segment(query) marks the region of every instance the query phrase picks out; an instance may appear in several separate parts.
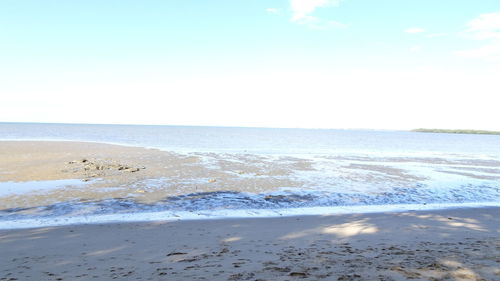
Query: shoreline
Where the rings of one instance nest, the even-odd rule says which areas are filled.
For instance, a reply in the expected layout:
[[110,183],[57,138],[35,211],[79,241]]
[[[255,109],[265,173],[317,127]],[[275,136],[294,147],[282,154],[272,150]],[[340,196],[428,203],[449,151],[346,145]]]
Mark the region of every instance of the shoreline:
[[0,221],[0,230],[32,229],[36,228],[107,224],[134,223],[172,222],[181,221],[197,221],[261,219],[322,216],[384,214],[394,214],[408,212],[434,212],[454,210],[483,209],[497,208],[500,212],[500,203],[494,202],[473,202],[475,203],[421,204],[410,204],[363,206],[308,207],[302,208],[276,209],[233,209],[217,211],[201,210],[192,212],[188,211],[166,211],[112,214],[103,214],[67,217],[32,218],[15,220]]
[[259,218],[98,224],[11,230],[0,230],[0,243],[2,250],[0,257],[0,276],[22,280],[83,280],[95,278],[102,280],[112,280],[117,278],[149,280],[375,280],[405,280],[409,279],[428,280],[495,280],[500,274],[497,264],[500,244],[500,225],[499,208],[469,208],[444,210],[389,213],[355,214],[269,218]]
[[[249,154],[261,156],[277,156],[304,157],[306,158],[321,155],[331,155],[332,151],[310,153],[306,152],[289,153],[271,152],[254,152],[246,150],[229,150],[207,149],[201,149],[195,150],[186,148],[182,149],[170,147],[156,146],[141,145],[122,142],[110,142],[102,140],[97,141],[89,140],[67,139],[24,138],[22,139],[4,139],[0,138],[0,144],[3,142],[33,142],[37,143],[48,142],[78,143],[87,144],[105,145],[116,146],[126,148],[131,148],[151,150],[155,150],[160,152],[183,155],[212,154],[244,155]],[[333,154],[337,156],[354,155],[362,155],[368,157],[374,157],[384,155],[391,157],[413,157],[422,156],[422,151],[398,152],[387,152],[381,153],[377,151],[366,150],[361,152],[352,150],[345,150],[343,151],[338,151],[338,154]],[[473,156],[478,159],[496,159],[500,160],[500,155],[475,154],[471,153],[469,154],[465,153],[461,154],[453,153],[444,153],[448,157],[455,157],[458,159],[467,159]],[[437,157],[443,154],[441,152],[431,151],[424,151],[423,157]],[[451,135],[468,135],[466,134],[456,134],[452,133]],[[410,131],[396,131],[395,132],[412,132]],[[480,136],[485,134],[476,134]]]
[[[467,207],[499,206],[500,202],[483,200],[469,201],[483,203],[417,203],[410,201],[398,200],[401,192],[384,193],[384,197],[392,194],[392,199],[379,200],[368,197],[351,197],[348,193],[342,194],[323,205],[314,203],[322,198],[302,187],[303,182],[293,175],[298,172],[318,172],[311,160],[289,157],[280,159],[249,155],[201,154],[184,155],[171,152],[139,147],[115,145],[95,142],[53,141],[0,141],[0,183],[3,193],[0,197],[0,215],[8,220],[0,222],[0,229],[7,229],[88,223],[104,223],[116,221],[139,222],[144,221],[181,219],[185,220],[258,217],[274,217],[304,215],[370,213],[379,212],[397,212]],[[348,161],[343,164],[348,169],[341,171],[347,173],[372,171],[374,176],[382,175],[403,180],[410,186],[417,177],[408,174],[403,170],[383,166],[357,165],[353,170]],[[291,192],[281,190],[282,187],[290,187]],[[360,174],[361,180],[370,175]],[[418,189],[407,188],[404,193]],[[363,206],[352,202],[365,202]],[[344,203],[342,196],[347,197]],[[127,207],[121,206],[122,201]]]

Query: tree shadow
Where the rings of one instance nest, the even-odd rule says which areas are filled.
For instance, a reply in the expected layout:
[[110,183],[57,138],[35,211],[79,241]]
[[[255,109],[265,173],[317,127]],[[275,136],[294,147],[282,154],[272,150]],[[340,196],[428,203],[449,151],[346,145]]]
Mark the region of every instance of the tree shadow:
[[482,208],[416,212],[259,218],[210,220],[174,221],[83,225],[0,231],[0,280],[112,280],[116,279],[133,280],[409,280],[498,280],[499,232],[500,220],[497,208]]

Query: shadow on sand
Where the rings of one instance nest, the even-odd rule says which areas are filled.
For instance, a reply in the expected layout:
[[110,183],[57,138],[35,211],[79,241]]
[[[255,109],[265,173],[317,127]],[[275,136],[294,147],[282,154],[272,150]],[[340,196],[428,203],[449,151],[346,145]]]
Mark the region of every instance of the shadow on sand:
[[499,208],[483,208],[417,212],[314,216],[254,219],[239,219],[84,225],[0,231],[0,280],[237,280],[446,280],[498,280],[500,273],[498,268],[500,219]]

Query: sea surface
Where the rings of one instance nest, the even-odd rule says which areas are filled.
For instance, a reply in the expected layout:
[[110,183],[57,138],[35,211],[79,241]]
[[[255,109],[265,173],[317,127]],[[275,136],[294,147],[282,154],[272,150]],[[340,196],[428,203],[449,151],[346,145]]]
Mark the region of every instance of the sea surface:
[[[65,202],[40,215],[13,215],[0,208],[0,228],[7,228],[93,222],[142,220],[235,217],[255,217],[266,216],[424,209],[464,206],[500,206],[500,135],[421,133],[402,131],[255,128],[176,126],[56,124],[22,123],[0,123],[0,140],[54,140],[98,142],[152,148],[200,157],[207,157],[208,166],[211,157],[234,159],[242,155],[247,158],[251,155],[258,156],[270,163],[291,157],[312,163],[313,169],[292,171],[287,177],[292,180],[301,182],[300,186],[281,186],[278,190],[254,192],[223,190],[209,194],[187,194],[166,200],[163,204],[142,205],[131,198],[87,203],[84,207]],[[0,197],[15,193],[41,192],[65,187],[65,181],[50,182],[0,183]],[[88,208],[90,204],[99,207],[84,216],[68,216],[78,208]],[[157,180],[169,179],[151,179],[151,186]]]

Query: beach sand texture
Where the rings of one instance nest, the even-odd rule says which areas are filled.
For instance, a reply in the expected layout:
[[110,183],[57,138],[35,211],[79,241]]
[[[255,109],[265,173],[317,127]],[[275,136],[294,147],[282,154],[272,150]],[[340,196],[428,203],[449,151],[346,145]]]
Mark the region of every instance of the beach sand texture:
[[0,231],[0,280],[411,280],[500,280],[500,240],[499,236],[500,218],[498,208],[480,208],[419,212],[291,217],[275,218],[210,220],[192,221],[168,221],[151,223],[101,224]]

